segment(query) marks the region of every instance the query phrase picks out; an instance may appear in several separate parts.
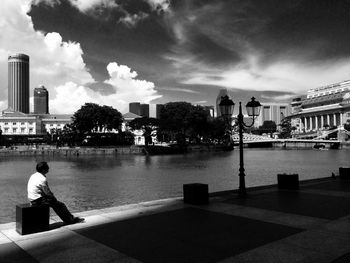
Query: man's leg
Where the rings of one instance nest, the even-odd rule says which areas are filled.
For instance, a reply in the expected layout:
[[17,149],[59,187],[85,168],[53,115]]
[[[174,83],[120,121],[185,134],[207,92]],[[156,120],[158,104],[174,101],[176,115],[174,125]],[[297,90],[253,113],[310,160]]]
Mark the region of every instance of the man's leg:
[[36,202],[31,202],[35,205],[49,205],[62,220],[63,221],[68,224],[74,223],[74,217],[69,211],[65,204],[59,201],[54,197],[42,197],[41,199]]

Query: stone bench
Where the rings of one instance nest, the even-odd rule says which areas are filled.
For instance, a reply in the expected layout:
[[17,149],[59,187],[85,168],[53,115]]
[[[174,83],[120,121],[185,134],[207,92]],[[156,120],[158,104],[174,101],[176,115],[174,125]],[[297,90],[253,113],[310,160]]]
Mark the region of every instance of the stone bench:
[[37,206],[33,206],[27,202],[26,204],[22,204],[16,205],[16,230],[19,234],[23,235],[40,232],[49,230],[50,209],[48,205]]
[[190,184],[184,184],[183,187],[184,203],[192,204],[197,205],[207,204],[209,203],[208,184],[194,183]]
[[297,174],[277,174],[278,188],[281,189],[298,190],[299,188],[299,175]]
[[350,167],[339,167],[339,178],[341,179],[345,179],[349,180],[350,178]]

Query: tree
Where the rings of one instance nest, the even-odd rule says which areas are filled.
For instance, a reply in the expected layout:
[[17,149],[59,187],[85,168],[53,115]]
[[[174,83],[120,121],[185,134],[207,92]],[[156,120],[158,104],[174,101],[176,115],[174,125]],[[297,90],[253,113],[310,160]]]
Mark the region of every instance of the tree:
[[210,116],[208,111],[201,106],[195,106],[189,103],[185,102],[172,102],[165,104],[160,113],[160,130],[159,128],[160,133],[165,133],[169,135],[172,139],[176,139],[178,144],[185,144],[188,137],[192,138],[196,138],[197,142],[203,136],[209,133],[208,126],[209,118]]
[[210,116],[208,111],[203,107],[199,105],[195,106],[192,106],[188,117],[190,125],[189,130],[189,135],[192,139],[196,140],[197,144],[201,142],[201,138],[208,137],[210,132],[209,122]]
[[122,115],[119,111],[109,106],[101,106],[97,104],[91,103],[87,103],[82,106],[79,110],[75,112],[72,118],[73,122],[72,127],[80,133],[95,132],[104,132],[114,130],[112,129],[120,130],[121,125],[123,120]]
[[280,136],[283,138],[287,138],[291,137],[291,133],[293,129],[293,127],[291,125],[291,120],[288,118],[283,118],[280,124],[281,132],[280,131]]
[[268,121],[264,121],[262,126],[259,127],[260,133],[270,133],[270,134],[276,131],[277,127],[276,123],[275,122],[271,120],[266,120]]
[[156,118],[143,117],[141,118],[136,118],[129,123],[128,126],[133,130],[141,130],[143,131],[143,135],[145,138],[145,144],[146,146],[151,143],[152,143],[152,136],[154,132],[155,131],[156,131],[159,126],[159,120],[155,119]]
[[209,138],[210,136],[211,141],[215,141],[219,143],[223,143],[225,142],[227,127],[227,120],[223,119],[225,118],[217,117],[219,118],[215,118],[209,122],[209,127],[210,133]]

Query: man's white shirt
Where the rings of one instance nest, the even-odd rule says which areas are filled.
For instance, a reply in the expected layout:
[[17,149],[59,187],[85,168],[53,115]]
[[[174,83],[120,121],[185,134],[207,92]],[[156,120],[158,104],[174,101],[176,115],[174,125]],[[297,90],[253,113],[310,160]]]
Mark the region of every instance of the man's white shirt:
[[42,174],[38,172],[32,174],[29,180],[27,185],[28,197],[29,201],[33,201],[43,196],[48,195],[53,195],[48,185],[46,177]]

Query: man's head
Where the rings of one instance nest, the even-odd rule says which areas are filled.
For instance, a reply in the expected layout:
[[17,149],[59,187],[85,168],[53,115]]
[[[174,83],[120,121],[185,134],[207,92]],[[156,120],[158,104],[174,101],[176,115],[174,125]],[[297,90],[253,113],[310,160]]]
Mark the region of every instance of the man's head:
[[36,168],[37,172],[38,172],[45,175],[47,172],[48,174],[49,168],[49,167],[47,163],[48,162],[39,162],[38,164],[37,162]]

